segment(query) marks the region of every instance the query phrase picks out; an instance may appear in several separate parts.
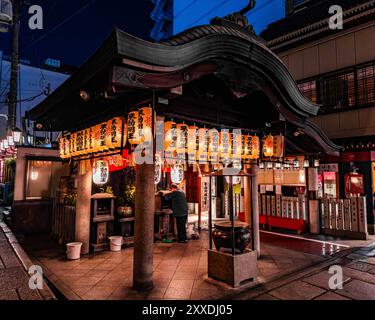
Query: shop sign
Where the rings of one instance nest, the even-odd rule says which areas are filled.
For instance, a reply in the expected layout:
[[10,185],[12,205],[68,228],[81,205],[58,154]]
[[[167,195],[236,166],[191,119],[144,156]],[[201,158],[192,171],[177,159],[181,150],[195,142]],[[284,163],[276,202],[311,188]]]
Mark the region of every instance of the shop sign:
[[202,212],[206,212],[209,211],[209,177],[202,177],[201,182],[201,210]]

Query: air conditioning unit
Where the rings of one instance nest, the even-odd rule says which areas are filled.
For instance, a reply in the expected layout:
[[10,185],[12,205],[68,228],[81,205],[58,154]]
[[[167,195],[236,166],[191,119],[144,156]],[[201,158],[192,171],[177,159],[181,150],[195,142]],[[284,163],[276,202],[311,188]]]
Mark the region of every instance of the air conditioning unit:
[[7,32],[12,24],[13,19],[12,6],[12,2],[9,0],[0,0],[0,32]]

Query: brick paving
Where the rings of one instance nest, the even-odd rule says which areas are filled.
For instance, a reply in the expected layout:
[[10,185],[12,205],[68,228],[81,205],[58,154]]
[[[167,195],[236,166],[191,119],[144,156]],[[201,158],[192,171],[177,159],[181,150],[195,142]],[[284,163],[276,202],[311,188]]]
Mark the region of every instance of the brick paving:
[[16,239],[11,231],[3,221],[3,217],[2,210],[5,208],[0,206],[0,301],[5,300],[51,300],[56,298],[44,281],[43,285],[43,289],[33,290],[29,288],[29,276],[26,270],[33,264]]
[[29,287],[29,277],[24,268],[10,244],[5,233],[3,231],[0,227],[0,300],[41,300],[42,298],[38,291],[32,290]]
[[[282,278],[259,287],[254,290],[239,294],[235,299],[248,300],[254,299],[257,300],[375,300],[375,275],[374,271],[375,265],[375,243],[371,244],[353,251],[353,253],[347,253],[315,266],[296,274]],[[342,289],[338,288],[333,290],[329,286],[329,280],[332,275],[328,271],[333,265],[342,267],[343,275],[343,282]]]
[[[276,245],[265,238],[261,242],[262,258],[258,261],[259,275],[256,282],[249,282],[236,289],[207,277],[208,232],[202,232],[200,240],[191,240],[188,244],[170,243],[156,243],[154,247],[154,289],[147,293],[140,293],[132,290],[133,248],[127,248],[118,253],[108,251],[84,256],[78,261],[66,261],[64,248],[45,236],[20,237],[19,241],[28,253],[34,264],[40,265],[49,281],[69,300],[118,300],[155,299],[206,300],[227,298],[240,299],[275,300],[283,299],[298,300],[316,299],[321,300],[371,299],[375,297],[374,290],[375,285],[374,274],[375,269],[374,258],[375,247],[362,247],[370,241],[338,241],[337,245],[344,243],[350,246],[359,246],[356,250],[345,250],[345,248],[334,246],[336,255],[332,256],[323,244],[320,254],[314,247],[313,254],[301,251],[296,245],[293,250]],[[328,267],[333,264],[339,264],[343,266],[345,282],[343,290],[329,290],[328,285]],[[12,299],[20,298],[24,288],[16,291],[13,283],[2,293]],[[305,249],[305,243],[301,246]]]
[[313,255],[306,253],[273,246],[264,242],[262,244],[262,258],[258,263],[260,273],[256,282],[249,282],[236,289],[207,277],[207,260],[208,238],[207,232],[201,232],[201,240],[192,240],[187,244],[171,243],[156,243],[154,247],[154,289],[147,293],[138,293],[132,289],[133,248],[124,249],[120,252],[105,252],[87,255],[76,261],[66,261],[63,247],[58,247],[52,242],[41,238],[25,239],[23,245],[35,263],[42,266],[45,274],[49,280],[67,299],[78,300],[96,300],[159,299],[178,299],[182,300],[193,299],[218,299],[233,295],[284,274],[299,270],[328,259],[320,255]]

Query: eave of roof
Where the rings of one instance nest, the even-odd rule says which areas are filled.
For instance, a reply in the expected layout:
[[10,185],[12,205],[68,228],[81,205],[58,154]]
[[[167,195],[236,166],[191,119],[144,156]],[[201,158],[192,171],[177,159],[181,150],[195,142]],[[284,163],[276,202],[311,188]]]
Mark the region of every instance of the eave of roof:
[[331,30],[328,25],[328,17],[329,19],[328,8],[333,4],[341,4],[344,10],[344,22],[346,26],[354,25],[360,23],[364,20],[372,19],[375,13],[375,1],[364,0],[355,2],[346,0],[335,0],[316,4],[318,5],[304,10],[291,15],[270,25],[262,32],[260,36],[267,41],[268,47],[277,52],[283,48],[289,46],[305,41],[311,41],[312,38],[321,37],[338,31],[336,30]]

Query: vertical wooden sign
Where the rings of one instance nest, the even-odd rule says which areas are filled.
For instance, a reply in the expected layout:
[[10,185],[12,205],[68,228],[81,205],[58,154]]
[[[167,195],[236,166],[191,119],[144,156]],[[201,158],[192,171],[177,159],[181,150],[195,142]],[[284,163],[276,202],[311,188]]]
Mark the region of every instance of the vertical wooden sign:
[[294,198],[293,201],[293,206],[294,214],[295,214],[294,218],[299,219],[300,219],[300,212],[298,202],[298,198]]
[[281,213],[282,217],[287,217],[287,204],[286,197],[282,197],[282,211]]
[[281,200],[281,196],[282,195],[278,194],[276,196],[276,215],[279,217],[283,216],[282,215]]
[[329,202],[329,206],[331,221],[331,227],[332,229],[337,230],[337,208],[336,201],[333,199],[332,198]]
[[324,201],[323,199],[323,212],[324,228],[329,229],[330,229],[330,223],[329,206],[329,202],[326,198]]
[[338,199],[337,202],[337,229],[340,230],[344,230],[344,225],[343,208],[343,201],[342,199]]
[[288,209],[289,213],[288,217],[292,219],[294,219],[294,213],[293,202],[293,198],[289,198],[288,201]]
[[367,233],[367,214],[366,201],[366,197],[358,197],[358,214],[359,230],[357,231]]
[[262,211],[263,209],[262,214],[264,215],[268,215],[267,209],[266,196],[265,194],[262,194]]
[[343,201],[344,219],[344,226],[345,230],[350,231],[351,229],[351,220],[350,203],[350,199],[344,199]]
[[272,216],[276,216],[276,200],[274,195],[272,196],[271,197],[271,210]]
[[259,215],[263,215],[264,214],[262,210],[262,206],[261,195],[258,191],[258,201],[259,211]]
[[299,195],[298,203],[299,209],[300,219],[307,220],[306,217],[306,206],[305,199],[304,195],[300,196]]
[[272,215],[271,208],[271,199],[270,195],[268,195],[266,196],[267,208],[267,215]]
[[351,205],[352,222],[351,220],[352,231],[354,232],[358,232],[358,198],[356,197],[351,197],[350,200]]

